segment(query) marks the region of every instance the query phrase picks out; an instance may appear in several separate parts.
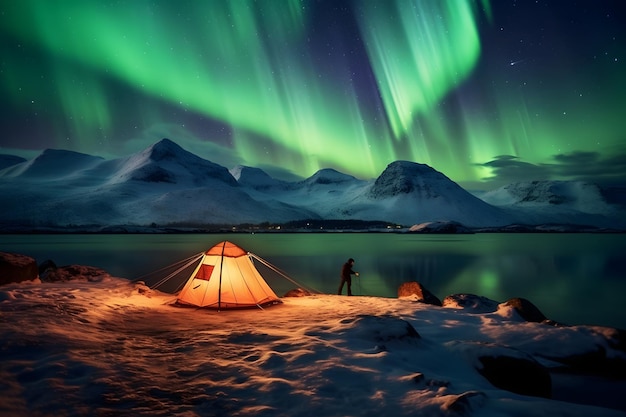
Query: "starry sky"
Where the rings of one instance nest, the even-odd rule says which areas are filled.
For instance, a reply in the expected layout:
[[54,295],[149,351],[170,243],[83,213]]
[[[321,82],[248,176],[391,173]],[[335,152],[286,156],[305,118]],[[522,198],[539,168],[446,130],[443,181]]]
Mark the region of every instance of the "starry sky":
[[375,178],[395,159],[428,164],[468,189],[490,189],[515,181],[555,179],[626,183],[626,3],[621,0],[349,0],[234,0],[230,1],[104,0],[0,0],[0,118],[2,126],[0,153],[33,157],[45,148],[66,149],[111,158],[134,153],[166,137],[202,157],[230,168],[238,164],[259,167],[278,179],[306,178],[322,168],[332,168],[363,179]]

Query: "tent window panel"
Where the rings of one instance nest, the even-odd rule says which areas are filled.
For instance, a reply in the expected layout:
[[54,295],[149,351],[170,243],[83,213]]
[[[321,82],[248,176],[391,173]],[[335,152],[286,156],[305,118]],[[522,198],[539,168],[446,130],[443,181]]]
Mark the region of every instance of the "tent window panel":
[[210,280],[212,273],[214,269],[214,265],[210,265],[202,264],[195,277],[196,279],[200,279],[208,281]]

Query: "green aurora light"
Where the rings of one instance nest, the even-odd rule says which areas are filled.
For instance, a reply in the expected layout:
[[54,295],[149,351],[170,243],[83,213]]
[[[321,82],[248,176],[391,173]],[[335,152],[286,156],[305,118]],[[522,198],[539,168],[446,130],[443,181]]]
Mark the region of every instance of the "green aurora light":
[[[566,48],[558,51],[558,67],[549,67],[557,58],[539,59],[530,47],[501,52],[497,33],[519,24],[513,16],[499,16],[487,0],[410,1],[406,0],[311,3],[299,0],[265,1],[135,1],[25,0],[2,3],[0,19],[0,33],[9,47],[2,61],[0,89],[10,109],[20,116],[6,116],[5,124],[25,126],[11,128],[3,146],[18,148],[18,143],[31,140],[33,150],[42,143],[27,127],[41,122],[38,133],[46,136],[46,147],[61,147],[94,154],[115,154],[125,143],[155,142],[161,138],[144,136],[159,126],[178,126],[179,136],[207,145],[206,158],[212,160],[211,150],[229,152],[237,163],[254,166],[276,166],[303,177],[328,167],[365,178],[375,177],[393,160],[403,159],[429,164],[459,182],[475,183],[490,175],[491,169],[486,163],[501,155],[511,155],[539,165],[549,163],[555,155],[594,151],[607,158],[624,145],[622,111],[626,82],[617,68],[625,39],[618,37],[595,62],[588,56],[582,58]],[[579,73],[561,73],[565,67],[580,65]],[[596,75],[592,84],[588,77],[593,70]]]

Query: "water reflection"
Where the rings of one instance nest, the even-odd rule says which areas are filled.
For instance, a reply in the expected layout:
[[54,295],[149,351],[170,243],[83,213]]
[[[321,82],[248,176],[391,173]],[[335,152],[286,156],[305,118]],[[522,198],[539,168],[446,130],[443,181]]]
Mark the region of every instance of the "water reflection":
[[[337,289],[341,265],[350,257],[356,260],[355,268],[362,276],[353,280],[354,294],[395,297],[400,284],[407,281],[419,281],[439,298],[456,293],[474,293],[499,301],[515,297],[529,298],[550,318],[568,323],[583,324],[600,324],[626,328],[626,312],[622,307],[622,295],[626,290],[626,259],[622,254],[626,235],[560,234],[494,234],[426,236],[422,235],[329,233],[325,234],[123,235],[5,235],[0,250],[27,254],[36,258],[39,263],[51,258],[57,265],[80,264],[99,266],[116,276],[134,279],[207,249],[222,240],[230,240],[265,259],[304,285],[332,295]],[[275,276],[267,279],[280,296],[293,287],[290,282]]]

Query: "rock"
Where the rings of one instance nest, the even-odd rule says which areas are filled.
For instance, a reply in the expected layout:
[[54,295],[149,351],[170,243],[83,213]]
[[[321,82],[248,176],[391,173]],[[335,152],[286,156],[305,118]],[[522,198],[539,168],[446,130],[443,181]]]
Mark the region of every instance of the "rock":
[[443,411],[450,411],[460,415],[468,415],[470,412],[482,407],[486,404],[487,396],[483,392],[477,391],[468,391],[458,395],[448,395],[445,402],[442,406]]
[[570,340],[580,346],[588,347],[575,353],[564,343],[564,352],[571,352],[566,355],[557,355],[553,353],[536,353],[546,358],[563,365],[567,372],[595,375],[618,379],[626,379],[626,331],[621,329],[599,326],[574,326],[569,328],[576,332],[576,337],[581,338],[585,334],[592,339],[584,345],[575,339]]
[[103,269],[91,266],[75,265],[70,265],[68,266],[63,266],[52,270],[48,270],[43,280],[47,282],[62,282],[75,280],[80,281],[84,281],[95,282],[103,280],[101,279],[112,277]]
[[626,330],[617,328],[606,327],[598,326],[593,327],[605,334],[608,343],[610,347],[623,352],[626,353]]
[[472,294],[455,294],[445,297],[442,303],[443,307],[454,308],[462,308],[471,313],[488,313],[497,311],[499,302],[490,299],[485,297]]
[[413,383],[418,386],[420,390],[425,389],[435,391],[442,393],[451,385],[450,381],[437,379],[427,378],[422,372],[416,372],[418,373],[399,378],[403,381],[408,381]]
[[301,297],[313,295],[310,292],[304,289],[300,288],[296,288],[296,289],[289,290],[288,292],[284,294],[284,297]]
[[0,252],[0,285],[33,280],[38,278],[38,269],[35,259],[24,255],[2,252]]
[[434,221],[432,222],[427,222],[413,225],[409,228],[408,232],[413,233],[421,233],[444,234],[473,234],[474,232],[467,227],[457,222],[453,221]]
[[48,259],[40,264],[38,268],[40,278],[44,281],[46,280],[46,277],[48,273],[57,269],[57,266],[52,260]]
[[506,356],[483,356],[478,358],[484,367],[478,371],[496,387],[519,394],[547,398],[551,398],[552,389],[551,384],[551,377],[549,371],[537,361],[530,357],[525,358]]
[[153,293],[152,289],[146,285],[144,281],[137,281],[133,282],[134,286],[134,289],[138,294],[143,295],[149,298],[150,298]]
[[496,387],[519,394],[539,397],[550,398],[552,393],[552,386],[551,377],[548,369],[542,365],[530,355],[517,349],[492,343],[463,341],[456,341],[445,344],[448,348],[461,354],[475,367],[480,374]]
[[528,300],[523,298],[513,298],[508,300],[503,304],[513,307],[523,319],[529,322],[543,322],[547,319],[545,315],[532,303]]
[[386,351],[387,347],[381,343],[387,344],[397,342],[409,343],[411,344],[417,342],[421,337],[412,325],[408,322],[398,317],[390,315],[373,316],[371,315],[360,315],[353,318],[347,318],[341,321],[342,324],[348,326],[346,330],[353,338],[375,343],[377,347],[377,351]]
[[398,290],[398,298],[409,297],[416,297],[417,301],[433,305],[442,306],[441,301],[421,284],[417,282],[413,281],[414,282],[408,282],[401,284]]
[[424,383],[425,379],[425,377],[423,373],[419,372],[411,376],[411,380],[417,384],[421,384]]

